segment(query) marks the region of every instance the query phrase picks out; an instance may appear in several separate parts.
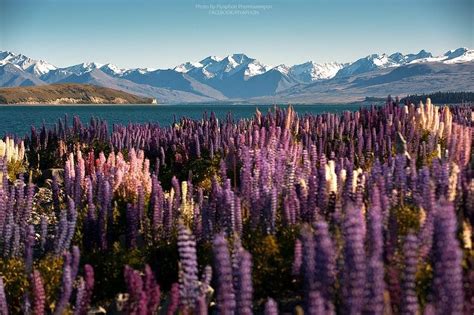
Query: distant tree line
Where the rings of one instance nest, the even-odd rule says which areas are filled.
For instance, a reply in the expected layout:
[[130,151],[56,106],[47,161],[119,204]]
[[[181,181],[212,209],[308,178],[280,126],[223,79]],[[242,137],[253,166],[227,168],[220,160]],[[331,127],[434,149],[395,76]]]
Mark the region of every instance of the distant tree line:
[[401,103],[410,104],[408,103],[418,104],[421,100],[424,104],[428,96],[434,104],[457,104],[469,102],[474,102],[474,92],[435,92],[435,93],[416,95],[410,95],[400,100]]

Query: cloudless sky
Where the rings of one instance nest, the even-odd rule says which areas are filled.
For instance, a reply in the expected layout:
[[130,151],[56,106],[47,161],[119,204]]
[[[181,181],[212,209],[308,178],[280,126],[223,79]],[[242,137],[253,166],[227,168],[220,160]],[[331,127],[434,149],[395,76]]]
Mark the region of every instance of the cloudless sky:
[[[271,65],[301,63],[310,60],[321,62],[335,61],[348,62],[372,53],[395,52],[414,53],[424,49],[438,55],[455,48],[464,47],[474,48],[474,0],[468,0],[216,0],[0,0],[0,49],[24,54],[35,59],[42,59],[58,66],[66,66],[87,61],[106,63],[110,62],[122,67],[141,67],[164,68],[173,67],[185,61],[198,61],[209,55],[223,56],[234,53],[243,53]],[[211,11],[206,6],[229,5],[269,5],[268,9],[253,8],[258,14],[235,11],[218,15],[219,11]]]

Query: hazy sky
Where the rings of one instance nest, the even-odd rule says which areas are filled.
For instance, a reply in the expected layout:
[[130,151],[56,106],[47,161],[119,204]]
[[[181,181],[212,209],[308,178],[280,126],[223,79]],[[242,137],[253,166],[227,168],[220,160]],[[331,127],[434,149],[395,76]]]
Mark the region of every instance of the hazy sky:
[[[371,53],[416,52],[423,48],[436,55],[458,47],[474,48],[473,32],[474,26],[474,0],[307,0],[117,0],[0,0],[0,50],[9,50],[22,53],[36,59],[44,59],[58,66],[63,66],[89,61],[104,63],[110,62],[122,67],[144,67],[165,68],[172,67],[185,61],[197,61],[209,55],[225,55],[241,52],[271,65],[300,63],[310,60],[321,62],[333,61],[348,62]],[[225,8],[225,4],[238,7]]]

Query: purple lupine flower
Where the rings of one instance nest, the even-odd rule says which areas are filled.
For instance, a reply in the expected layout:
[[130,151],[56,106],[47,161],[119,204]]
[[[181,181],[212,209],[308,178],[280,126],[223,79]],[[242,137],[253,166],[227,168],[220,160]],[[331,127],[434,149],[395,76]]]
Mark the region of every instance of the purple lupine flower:
[[35,239],[35,234],[34,227],[33,225],[29,225],[27,231],[27,233],[25,243],[25,270],[27,274],[30,274],[33,263],[33,250]]
[[[4,193],[4,188],[0,186],[0,235],[2,235],[6,221],[7,217],[7,211],[6,196],[7,198],[5,191]],[[0,160],[1,162],[1,157]]]
[[143,285],[143,281],[138,271],[135,270],[127,265],[126,264],[124,271],[124,275],[125,281],[129,295],[125,308],[128,314],[137,314],[140,306],[140,302],[142,298]]
[[148,301],[147,309],[149,313],[154,314],[158,308],[160,301],[161,294],[160,287],[156,282],[155,277],[148,263],[145,267],[144,284],[144,290],[146,293]]
[[178,248],[180,263],[180,281],[179,285],[180,293],[180,301],[184,307],[194,307],[199,291],[198,272],[198,268],[196,252],[196,245],[195,240],[190,230],[181,223],[178,225]]
[[19,224],[14,224],[13,227],[13,236],[11,248],[11,255],[12,257],[16,257],[20,256],[20,252],[21,250],[20,246],[21,232],[21,228]]
[[[78,295],[76,299],[76,307],[74,311],[74,315],[86,315],[88,311],[92,296],[94,284],[94,272],[92,267],[88,263],[84,267],[84,277],[81,281],[81,294],[78,288]],[[78,297],[80,293],[80,298]]]
[[237,281],[237,285],[235,289],[236,295],[236,313],[244,315],[247,314],[252,314],[253,291],[252,280],[252,259],[251,254],[244,250],[242,250],[237,253],[238,266]]
[[136,206],[131,204],[127,204],[126,218],[127,224],[127,246],[130,248],[134,248],[137,246],[138,228],[137,215],[136,210]]
[[429,176],[428,169],[423,169],[423,181],[422,185],[423,197],[423,207],[426,212],[426,216],[425,221],[422,226],[419,233],[420,245],[420,258],[425,259],[429,254],[432,248],[433,240],[434,228],[435,212],[435,200],[436,200],[434,184],[431,181]]
[[264,315],[278,315],[278,306],[276,302],[272,298],[268,298],[267,302],[265,304]]
[[315,225],[315,244],[316,248],[315,259],[315,277],[316,287],[324,300],[328,301],[332,300],[336,275],[336,255],[333,243],[330,237],[327,223],[321,218]]
[[7,302],[5,293],[3,279],[1,275],[0,276],[0,314],[4,315],[8,315],[8,302]]
[[164,227],[165,237],[169,237],[172,229],[173,221],[173,201],[168,199],[167,199],[164,206],[165,212],[164,210],[163,219],[163,223]]
[[177,283],[173,283],[171,287],[170,293],[168,299],[169,299],[168,304],[167,310],[166,311],[166,315],[174,315],[177,310],[178,310],[179,304],[179,284]]
[[14,226],[13,217],[13,213],[10,212],[8,215],[6,224],[4,229],[3,236],[3,244],[4,242],[3,255],[8,258],[11,254],[11,241],[13,234]]
[[176,177],[177,176],[173,176],[172,181],[172,186],[175,192],[175,194],[176,206],[180,207],[181,195],[181,191],[179,181]]
[[68,200],[68,207],[67,211],[68,211],[67,215],[68,219],[67,226],[66,238],[63,244],[63,249],[68,250],[70,247],[73,237],[74,237],[77,220],[78,213],[73,200],[70,197]]
[[302,266],[303,252],[302,243],[298,238],[295,242],[294,249],[294,257],[292,267],[292,275],[296,275],[295,276],[300,274],[301,266]]
[[65,210],[62,210],[60,214],[59,222],[56,226],[55,245],[55,254],[58,255],[63,252],[64,248],[64,244],[66,240],[67,236],[67,214]]
[[72,250],[71,261],[70,263],[71,267],[71,278],[74,279],[75,279],[78,273],[80,261],[80,251],[78,246],[73,246]]
[[99,214],[98,223],[99,245],[102,250],[107,250],[107,226],[109,217],[110,205],[112,200],[110,183],[106,179],[102,185],[102,189],[100,197],[101,199]]
[[344,263],[342,291],[344,313],[349,314],[360,314],[362,310],[364,299],[364,289],[366,281],[365,264],[364,236],[362,223],[360,220],[360,210],[350,201],[346,206],[345,216],[343,225],[344,245]]
[[136,312],[130,312],[131,315],[135,315],[133,314],[140,315],[147,315],[148,313],[148,300],[146,292],[142,291],[140,294],[140,297],[137,305],[137,309]]
[[227,241],[222,233],[217,235],[216,235],[213,241],[213,248],[215,271],[217,279],[217,307],[220,314],[234,314],[236,306],[235,299],[234,290],[232,282],[232,267],[229,252],[227,246]]
[[90,247],[94,246],[97,241],[98,237],[97,218],[96,209],[93,198],[94,198],[93,185],[90,177],[86,177],[87,197],[87,214],[84,223],[83,227],[84,233],[84,240],[85,246]]
[[234,211],[235,219],[234,217],[235,225],[235,231],[240,235],[242,234],[243,226],[242,221],[242,217],[241,200],[239,197],[235,196],[234,201]]
[[401,287],[402,287],[402,302],[400,306],[400,314],[409,315],[415,315],[419,313],[419,308],[418,301],[416,293],[416,275],[418,260],[418,245],[417,238],[413,234],[409,234],[406,238],[403,250],[405,258],[405,263],[403,271],[403,275]]
[[81,313],[81,305],[82,305],[86,289],[84,280],[81,276],[77,285],[76,294],[76,298],[74,311],[74,315],[80,315]]
[[152,223],[153,230],[155,234],[155,238],[157,233],[159,229],[163,223],[163,192],[162,188],[157,179],[156,175],[152,175],[152,189],[150,198],[151,198]]
[[432,304],[431,303],[427,303],[429,304],[426,304],[423,312],[423,315],[434,315],[439,314],[436,311],[436,310]]
[[31,278],[33,298],[33,313],[36,315],[41,315],[45,314],[45,306],[46,298],[44,286],[42,278],[40,272],[36,270],[34,270]]
[[200,295],[202,296],[199,296],[196,302],[196,304],[194,308],[194,314],[199,315],[207,315],[208,313],[208,307],[206,298],[204,295]]
[[442,199],[437,205],[435,216],[433,250],[434,261],[433,282],[435,294],[435,306],[437,311],[441,314],[462,314],[464,299],[462,276],[462,252],[458,241],[456,237],[456,219],[453,204]]
[[312,291],[309,293],[309,297],[307,314],[312,315],[323,315],[328,314],[325,309],[325,302],[319,291]]
[[316,290],[316,245],[313,232],[309,225],[304,225],[301,231],[301,235],[303,247],[303,258],[301,268],[301,273],[303,278],[304,292],[305,308],[308,312],[309,302],[311,297],[309,295],[311,292]]
[[[233,191],[229,188],[225,189],[223,199],[224,199],[225,213],[223,217],[223,222],[225,228],[226,226],[226,231],[229,235],[233,233],[235,230],[235,203],[234,205],[235,200]],[[226,182],[229,186],[231,181],[227,178]]]
[[61,291],[57,304],[54,310],[54,315],[62,315],[69,302],[73,287],[73,280],[71,277],[71,267],[69,264],[68,259],[64,259],[63,274],[62,276]]
[[273,234],[274,232],[275,234],[276,224],[276,219],[278,203],[278,191],[276,187],[273,187],[271,191],[271,204],[270,208],[269,227],[269,232]]
[[384,293],[385,289],[384,276],[383,251],[383,238],[382,211],[380,203],[380,196],[378,187],[374,184],[371,189],[371,193],[370,197],[371,203],[368,210],[368,224],[367,235],[368,255],[366,297],[364,308],[364,313],[371,314],[380,314],[383,312],[384,302]]

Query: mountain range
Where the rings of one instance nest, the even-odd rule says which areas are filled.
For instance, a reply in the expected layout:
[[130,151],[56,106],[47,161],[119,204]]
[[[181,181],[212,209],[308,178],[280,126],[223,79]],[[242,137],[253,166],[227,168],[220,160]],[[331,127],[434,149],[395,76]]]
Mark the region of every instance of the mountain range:
[[388,94],[397,95],[443,91],[474,91],[474,50],[466,48],[459,48],[448,52],[438,57],[424,50],[414,54],[373,54],[349,63],[317,63],[312,61],[290,66],[284,64],[271,66],[244,54],[235,54],[225,57],[209,56],[198,62],[186,62],[171,69],[153,69],[145,68],[123,69],[112,64],[84,63],[67,67],[57,67],[45,61],[32,59],[24,55],[0,50],[0,87],[33,86],[60,83],[78,83],[95,85],[120,90],[141,96],[156,98],[159,103],[228,102],[314,103],[327,102],[343,102],[360,100],[368,96],[382,97]]

